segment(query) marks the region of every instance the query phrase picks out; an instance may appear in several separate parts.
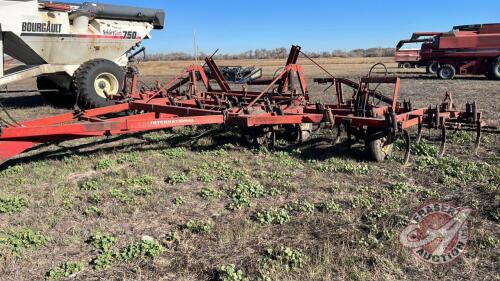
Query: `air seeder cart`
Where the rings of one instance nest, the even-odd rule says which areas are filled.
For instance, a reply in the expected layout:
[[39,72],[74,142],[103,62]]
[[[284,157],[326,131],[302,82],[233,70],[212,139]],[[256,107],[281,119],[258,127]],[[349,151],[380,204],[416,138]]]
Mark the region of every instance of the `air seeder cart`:
[[[23,0],[0,0],[0,87],[29,78],[37,78],[38,87],[43,97],[52,105],[61,106],[74,105],[77,101],[80,108],[90,108],[111,105],[110,97],[117,96],[121,92],[127,65],[131,57],[137,54],[137,48],[143,40],[150,38],[150,32],[154,29],[163,29],[165,14],[162,10],[90,3],[76,4],[60,3],[49,1]],[[25,64],[8,70],[4,69],[4,55],[7,55]]]

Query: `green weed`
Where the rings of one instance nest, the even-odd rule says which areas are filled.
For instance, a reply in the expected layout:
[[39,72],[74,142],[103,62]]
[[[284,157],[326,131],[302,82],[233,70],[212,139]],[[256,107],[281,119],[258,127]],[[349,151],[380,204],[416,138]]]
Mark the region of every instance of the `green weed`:
[[294,158],[290,156],[290,154],[284,151],[278,151],[280,152],[273,153],[275,160],[278,164],[280,167],[284,167],[292,169],[298,169],[303,168],[303,165],[298,161]]
[[114,253],[107,251],[108,252],[104,252],[95,258],[92,262],[93,265],[96,270],[101,270],[106,269],[112,267],[115,261],[116,261],[116,257]]
[[16,255],[20,255],[23,249],[38,249],[43,247],[47,244],[48,240],[45,236],[40,233],[29,229],[22,230],[9,233],[0,233],[0,245],[10,248]]
[[163,155],[170,159],[181,159],[186,157],[187,152],[186,148],[182,147],[178,147],[176,148],[171,148],[163,150],[161,153]]
[[265,268],[275,267],[279,269],[283,269],[289,271],[293,270],[297,268],[301,268],[305,265],[309,258],[300,250],[287,247],[282,247],[279,249],[267,249],[264,254],[262,261]]
[[125,203],[129,203],[134,201],[134,198],[127,192],[116,188],[112,188],[109,192],[111,198],[117,199],[119,201]]
[[176,197],[174,200],[174,204],[175,206],[179,206],[184,204],[186,203],[186,199],[184,197],[180,196]]
[[220,199],[225,196],[225,192],[223,191],[212,188],[203,188],[201,192],[200,191],[200,196],[205,199],[208,200]]
[[16,176],[20,175],[24,173],[24,167],[20,165],[15,165],[17,166],[12,166],[0,172],[0,177],[9,177]]
[[12,197],[10,198],[0,198],[0,213],[6,213],[8,214],[19,213],[25,209],[28,205],[28,203],[26,199],[18,197]]
[[302,200],[304,201],[300,201],[289,203],[285,205],[285,209],[291,212],[305,213],[310,214],[314,213],[315,209],[315,205],[306,200]]
[[167,178],[167,182],[172,185],[181,184],[186,182],[190,179],[189,178],[187,175],[183,174],[175,174],[177,175],[172,175]]
[[168,242],[179,242],[181,239],[180,235],[175,231],[170,231],[172,232],[168,232],[165,236],[165,240]]
[[113,245],[117,242],[117,238],[109,234],[104,233],[100,232],[98,232],[93,236],[91,237],[89,241],[91,245],[97,249],[103,251],[101,252],[106,252],[110,251]]
[[204,183],[210,183],[216,180],[216,177],[213,175],[207,172],[203,172],[198,176],[197,180]]
[[47,273],[47,277],[50,279],[56,279],[54,280],[71,277],[84,270],[85,268],[84,264],[81,262],[67,262],[62,265],[51,270]]
[[65,199],[63,202],[63,208],[67,210],[71,210],[72,209],[74,204],[72,200],[70,199]]
[[129,152],[127,153],[123,153],[118,156],[116,162],[118,164],[133,164],[137,163],[141,161],[141,157],[139,153],[135,152]]
[[80,189],[84,191],[95,191],[99,189],[101,185],[101,180],[96,178],[94,179],[86,180],[80,184]]
[[142,175],[140,176],[129,178],[124,182],[125,185],[129,187],[143,187],[152,185],[155,181],[155,178],[151,176],[147,175]]
[[145,257],[153,258],[161,254],[164,250],[162,246],[158,242],[154,241],[146,240],[148,241],[143,241],[134,243],[123,249],[118,253],[117,257],[119,261],[126,262],[130,262],[138,258]]
[[367,164],[362,163],[358,163],[345,160],[341,160],[336,158],[331,158],[324,161],[314,162],[312,163],[316,163],[315,166],[316,169],[322,172],[328,172],[343,173],[355,175],[363,175],[368,174],[369,168]]
[[275,224],[282,225],[288,223],[291,219],[289,212],[285,209],[282,208],[278,209],[273,209],[275,208],[265,211],[258,212],[255,217],[256,220],[261,224]]
[[457,130],[450,135],[448,136],[448,140],[452,143],[464,145],[465,144],[469,144],[474,142],[475,141],[475,137],[472,132],[465,131],[461,130]]
[[354,197],[351,203],[352,207],[355,209],[359,208],[370,209],[374,207],[374,204],[373,199],[363,196],[356,196],[358,197]]
[[436,157],[438,152],[437,148],[434,146],[424,141],[419,142],[421,143],[416,143],[412,144],[411,150],[412,154],[417,156],[432,157]]
[[214,226],[213,222],[209,220],[208,221],[194,220],[190,220],[182,227],[193,233],[207,233],[211,232]]
[[95,169],[98,170],[107,170],[113,167],[116,163],[114,160],[106,157],[106,158],[99,159],[95,165]]
[[339,214],[343,212],[343,210],[341,206],[332,199],[331,200],[323,203],[319,204],[318,208],[321,212],[328,213],[335,213]]
[[254,181],[249,180],[245,180],[237,184],[235,189],[230,192],[230,196],[232,201],[228,207],[231,210],[238,210],[249,206],[252,198],[256,198],[261,197],[265,195],[265,190],[263,186],[259,183]]
[[84,211],[84,215],[87,216],[100,216],[102,214],[100,209],[96,206],[88,206]]
[[245,276],[242,270],[237,268],[234,264],[231,264],[227,265],[223,265],[218,271],[218,280],[221,281],[248,281],[249,279],[245,277]]
[[102,198],[100,194],[98,193],[94,193],[96,194],[92,194],[88,199],[88,202],[92,204],[98,204],[102,202]]

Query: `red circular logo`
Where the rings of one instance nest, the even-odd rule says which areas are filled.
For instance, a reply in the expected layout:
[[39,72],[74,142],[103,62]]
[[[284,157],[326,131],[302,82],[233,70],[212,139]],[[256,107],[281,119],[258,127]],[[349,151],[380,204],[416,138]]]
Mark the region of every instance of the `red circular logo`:
[[411,223],[400,233],[400,242],[402,246],[411,250],[413,254],[423,261],[434,264],[445,264],[461,256],[464,252],[469,240],[470,230],[468,219],[473,209],[456,207],[445,203],[434,203],[425,206],[420,209],[412,216]]

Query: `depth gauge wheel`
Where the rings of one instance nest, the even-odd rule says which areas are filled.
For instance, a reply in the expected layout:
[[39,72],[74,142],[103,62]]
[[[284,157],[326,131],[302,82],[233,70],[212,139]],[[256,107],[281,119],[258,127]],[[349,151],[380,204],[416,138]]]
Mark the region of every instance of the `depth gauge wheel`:
[[83,109],[95,108],[107,106],[115,104],[113,97],[119,96],[123,88],[123,83],[125,74],[123,69],[112,61],[101,59],[96,59],[84,63],[76,72],[74,76],[74,82],[75,88],[79,95],[78,105]]
[[373,160],[377,162],[382,162],[393,153],[393,144],[387,136],[383,136],[383,133],[371,128],[369,128],[367,132],[367,138],[365,146],[367,154]]
[[52,80],[48,77],[37,77],[37,87],[40,92],[40,94],[49,105],[60,108],[69,108],[75,105],[76,101],[76,96],[75,92],[70,89],[65,89]]

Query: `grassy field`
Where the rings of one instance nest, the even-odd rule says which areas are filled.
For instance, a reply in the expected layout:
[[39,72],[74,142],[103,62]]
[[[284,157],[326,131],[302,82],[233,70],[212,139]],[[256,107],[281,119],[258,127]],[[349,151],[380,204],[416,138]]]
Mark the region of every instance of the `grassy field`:
[[[498,280],[500,167],[498,134],[485,134],[479,156],[474,156],[471,151],[473,135],[466,133],[451,134],[449,153],[444,159],[435,157],[438,146],[436,133],[426,133],[423,144],[414,146],[415,153],[409,166],[402,166],[398,160],[400,153],[383,164],[367,161],[361,144],[349,150],[346,143],[331,146],[331,131],[321,131],[310,141],[301,145],[282,145],[275,151],[248,148],[242,144],[238,132],[231,131],[202,134],[211,128],[200,127],[148,133],[125,137],[66,142],[31,151],[0,169],[0,280],[68,279],[73,280],[248,280],[456,280]],[[410,216],[424,203],[442,201],[473,208],[471,240],[465,255],[449,265],[433,266],[421,262],[399,244],[398,234],[408,224]],[[389,72],[402,76],[402,98],[411,99],[416,107],[440,103],[446,91],[452,92],[458,105],[476,99],[491,125],[498,125],[500,82],[486,80],[481,77],[462,77],[453,81],[438,81],[420,69],[401,71],[387,59],[325,59],[320,61],[332,74],[356,79],[367,74],[372,63],[383,61],[389,65]],[[63,112],[45,105],[37,94],[5,95],[3,102],[15,118],[21,120]],[[147,83],[172,77],[182,69],[186,62],[148,62],[139,65]],[[312,85],[312,78],[323,74],[303,59],[313,99],[320,101],[332,100],[331,94],[322,93],[324,86]],[[282,61],[219,61],[220,65],[263,65],[265,74],[270,77]],[[33,88],[33,82],[16,85],[20,88]]]

